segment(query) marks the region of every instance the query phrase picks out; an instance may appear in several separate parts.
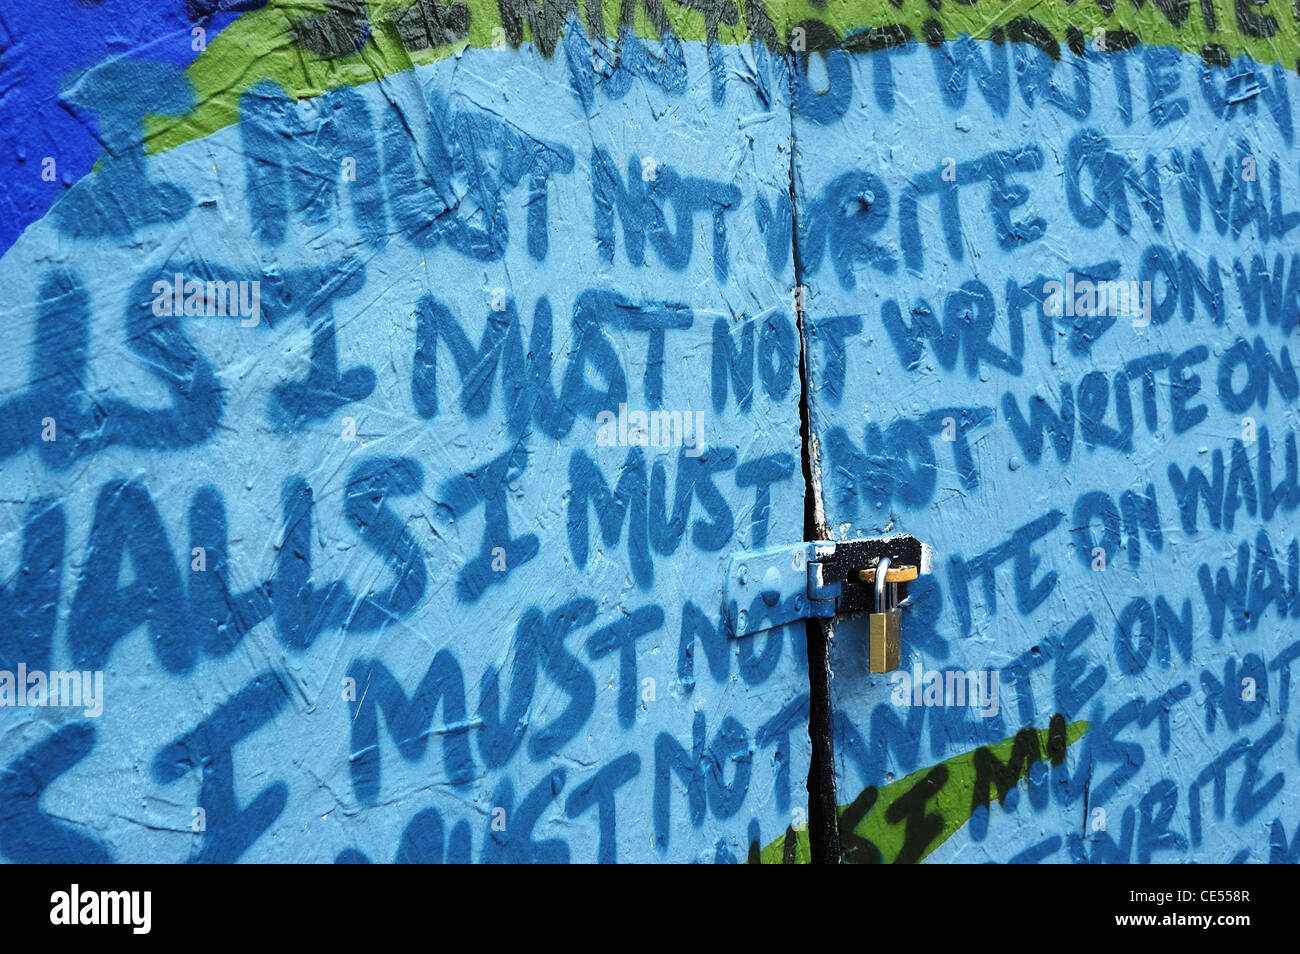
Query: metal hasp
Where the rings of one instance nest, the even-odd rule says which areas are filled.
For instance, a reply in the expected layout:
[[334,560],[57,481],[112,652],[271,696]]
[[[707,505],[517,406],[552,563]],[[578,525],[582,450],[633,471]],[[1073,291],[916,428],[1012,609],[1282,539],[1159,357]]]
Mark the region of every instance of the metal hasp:
[[894,607],[906,596],[907,581],[916,575],[897,572],[906,568],[922,568],[923,545],[914,537],[904,535],[892,537],[835,541],[813,541],[736,554],[731,558],[724,587],[724,611],[730,635],[739,638],[800,620],[875,611],[875,566],[885,557],[896,570],[885,574],[890,605]]

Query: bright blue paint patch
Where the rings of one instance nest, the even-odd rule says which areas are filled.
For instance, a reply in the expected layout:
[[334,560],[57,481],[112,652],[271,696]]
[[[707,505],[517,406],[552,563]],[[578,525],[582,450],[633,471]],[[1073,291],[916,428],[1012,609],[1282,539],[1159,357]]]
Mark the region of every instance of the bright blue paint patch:
[[[242,12],[262,5],[265,0],[241,0],[236,4],[198,0],[107,0],[97,3],[15,4],[6,10],[0,45],[0,73],[6,93],[0,99],[0,175],[7,185],[0,199],[0,252],[6,251],[27,226],[41,218],[60,195],[89,172],[104,151],[93,115],[70,108],[61,96],[64,86],[108,57],[153,61],[184,68],[199,54],[192,49],[191,25],[202,25],[209,41]],[[42,159],[53,156],[57,165],[55,182],[42,179]]]

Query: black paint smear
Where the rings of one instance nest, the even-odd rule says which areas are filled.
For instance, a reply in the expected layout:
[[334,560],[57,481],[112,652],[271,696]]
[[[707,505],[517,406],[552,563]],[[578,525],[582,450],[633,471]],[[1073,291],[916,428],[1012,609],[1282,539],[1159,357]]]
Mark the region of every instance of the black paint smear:
[[[1152,0],[1155,6],[1175,28],[1181,29],[1185,22],[1190,11],[1190,0]],[[1208,32],[1216,32],[1213,23],[1213,14],[1209,13],[1207,25]],[[1213,4],[1202,4],[1202,9],[1211,11]]]
[[782,864],[797,864],[797,837],[792,825],[786,828],[783,845]]
[[418,0],[411,6],[393,13],[390,17],[403,45],[409,50],[423,50],[443,46],[466,38],[469,34],[471,18],[467,5],[462,2],[445,5],[437,0]]
[[1086,51],[1086,39],[1082,31],[1073,25],[1070,25],[1067,29],[1067,44],[1073,54],[1081,57],[1085,55]]
[[947,767],[941,763],[932,769],[906,793],[894,801],[886,811],[885,820],[891,824],[905,823],[903,844],[894,860],[894,864],[912,864],[920,861],[933,841],[941,834],[944,826],[943,816],[926,811],[926,804],[944,785],[950,776]]
[[1131,31],[1119,29],[1109,29],[1104,32],[1105,52],[1109,53],[1125,51],[1137,47],[1141,41],[1137,34]]
[[1052,766],[1060,766],[1064,762],[1068,745],[1066,720],[1063,714],[1057,713],[1050,719],[1046,750],[1048,760]]
[[1207,44],[1202,48],[1201,55],[1202,59],[1208,65],[1222,67],[1228,67],[1231,63],[1231,57],[1225,48],[1217,44]]
[[[825,52],[842,47],[840,39],[833,29],[824,22],[814,18],[809,18],[801,21],[792,28],[792,37],[794,29],[804,29],[804,44],[806,53]],[[806,55],[802,66],[806,71]],[[796,60],[800,59],[796,54]]]
[[[770,53],[781,55],[785,49],[768,15],[762,0],[745,0],[746,17],[751,39],[757,38]],[[630,4],[630,0],[625,0],[625,10]]]
[[844,860],[857,864],[881,864],[881,853],[874,843],[856,834],[855,829],[875,805],[880,791],[874,786],[869,786],[847,807],[840,819]]
[[991,803],[994,789],[999,803],[1003,802],[1010,790],[1016,787],[1022,777],[1026,776],[1034,763],[1042,760],[1042,750],[1038,731],[1030,727],[1018,732],[1013,741],[1012,750],[1006,762],[1001,761],[987,746],[977,749],[973,756],[975,775],[971,806],[972,812]]
[[304,18],[294,23],[291,28],[295,41],[305,49],[318,56],[329,59],[341,58],[359,52],[369,39],[370,28],[364,0],[327,0],[328,12]]
[[[927,812],[926,805],[949,781],[949,768],[942,763],[933,767],[909,791],[892,802],[886,810],[885,821],[890,825],[905,824],[904,843],[893,863],[917,863],[926,855],[932,843],[942,832],[945,820],[941,815]],[[1009,759],[1003,763],[987,745],[974,751],[975,779],[972,798],[972,811],[990,804],[995,792],[999,802],[1028,775],[1033,764],[1045,758],[1038,730],[1028,726],[1015,735]],[[839,820],[844,860],[856,864],[877,864],[881,862],[881,853],[876,845],[854,831],[876,804],[879,797],[878,788],[870,785],[846,808]],[[1056,713],[1050,720],[1045,748],[1046,760],[1056,767],[1064,762],[1068,745],[1067,724],[1064,714]]]
[[[523,41],[523,27],[526,20],[534,42],[544,57],[549,59],[555,51],[565,20],[570,14],[581,19],[576,0],[541,0],[540,4],[535,0],[498,0],[498,9],[507,40],[512,47],[518,47]],[[598,3],[593,3],[588,7],[592,15],[587,25],[589,37],[604,36],[602,10]],[[601,20],[599,32],[595,21],[599,16]]]
[[844,38],[844,49],[851,53],[868,53],[908,44],[913,41],[913,34],[909,27],[904,24],[892,24],[879,27],[873,27],[855,32]]
[[240,13],[255,10],[265,6],[267,0],[186,0],[185,11],[187,19],[192,23],[204,22],[217,13],[233,12]]
[[[642,0],[641,6],[649,22],[658,35],[663,38],[668,28],[668,19],[661,0]],[[620,12],[619,27],[630,30],[635,26],[636,0],[623,0]],[[760,3],[760,0],[751,0],[752,3]]]
[[1060,60],[1060,44],[1050,30],[1040,22],[1030,17],[1017,17],[1009,22],[1006,27],[1007,35],[1011,41],[1029,44],[1039,48],[1054,60]]

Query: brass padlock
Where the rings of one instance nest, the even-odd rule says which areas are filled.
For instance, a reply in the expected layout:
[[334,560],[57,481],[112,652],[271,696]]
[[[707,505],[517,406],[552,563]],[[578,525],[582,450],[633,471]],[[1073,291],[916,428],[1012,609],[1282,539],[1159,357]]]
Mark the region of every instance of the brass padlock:
[[887,673],[898,669],[900,665],[901,645],[900,640],[901,612],[897,605],[897,583],[917,579],[917,567],[904,566],[891,570],[891,560],[886,556],[881,556],[874,568],[860,571],[858,578],[865,582],[874,582],[874,609],[869,615],[869,639],[868,650],[869,672],[874,673]]

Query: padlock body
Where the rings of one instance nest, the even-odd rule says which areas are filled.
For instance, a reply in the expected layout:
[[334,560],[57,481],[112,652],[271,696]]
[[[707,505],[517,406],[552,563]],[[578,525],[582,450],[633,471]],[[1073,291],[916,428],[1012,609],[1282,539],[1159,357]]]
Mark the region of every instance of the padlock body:
[[884,673],[898,670],[900,663],[900,610],[894,609],[883,613],[870,613],[869,618],[869,672],[874,673]]

